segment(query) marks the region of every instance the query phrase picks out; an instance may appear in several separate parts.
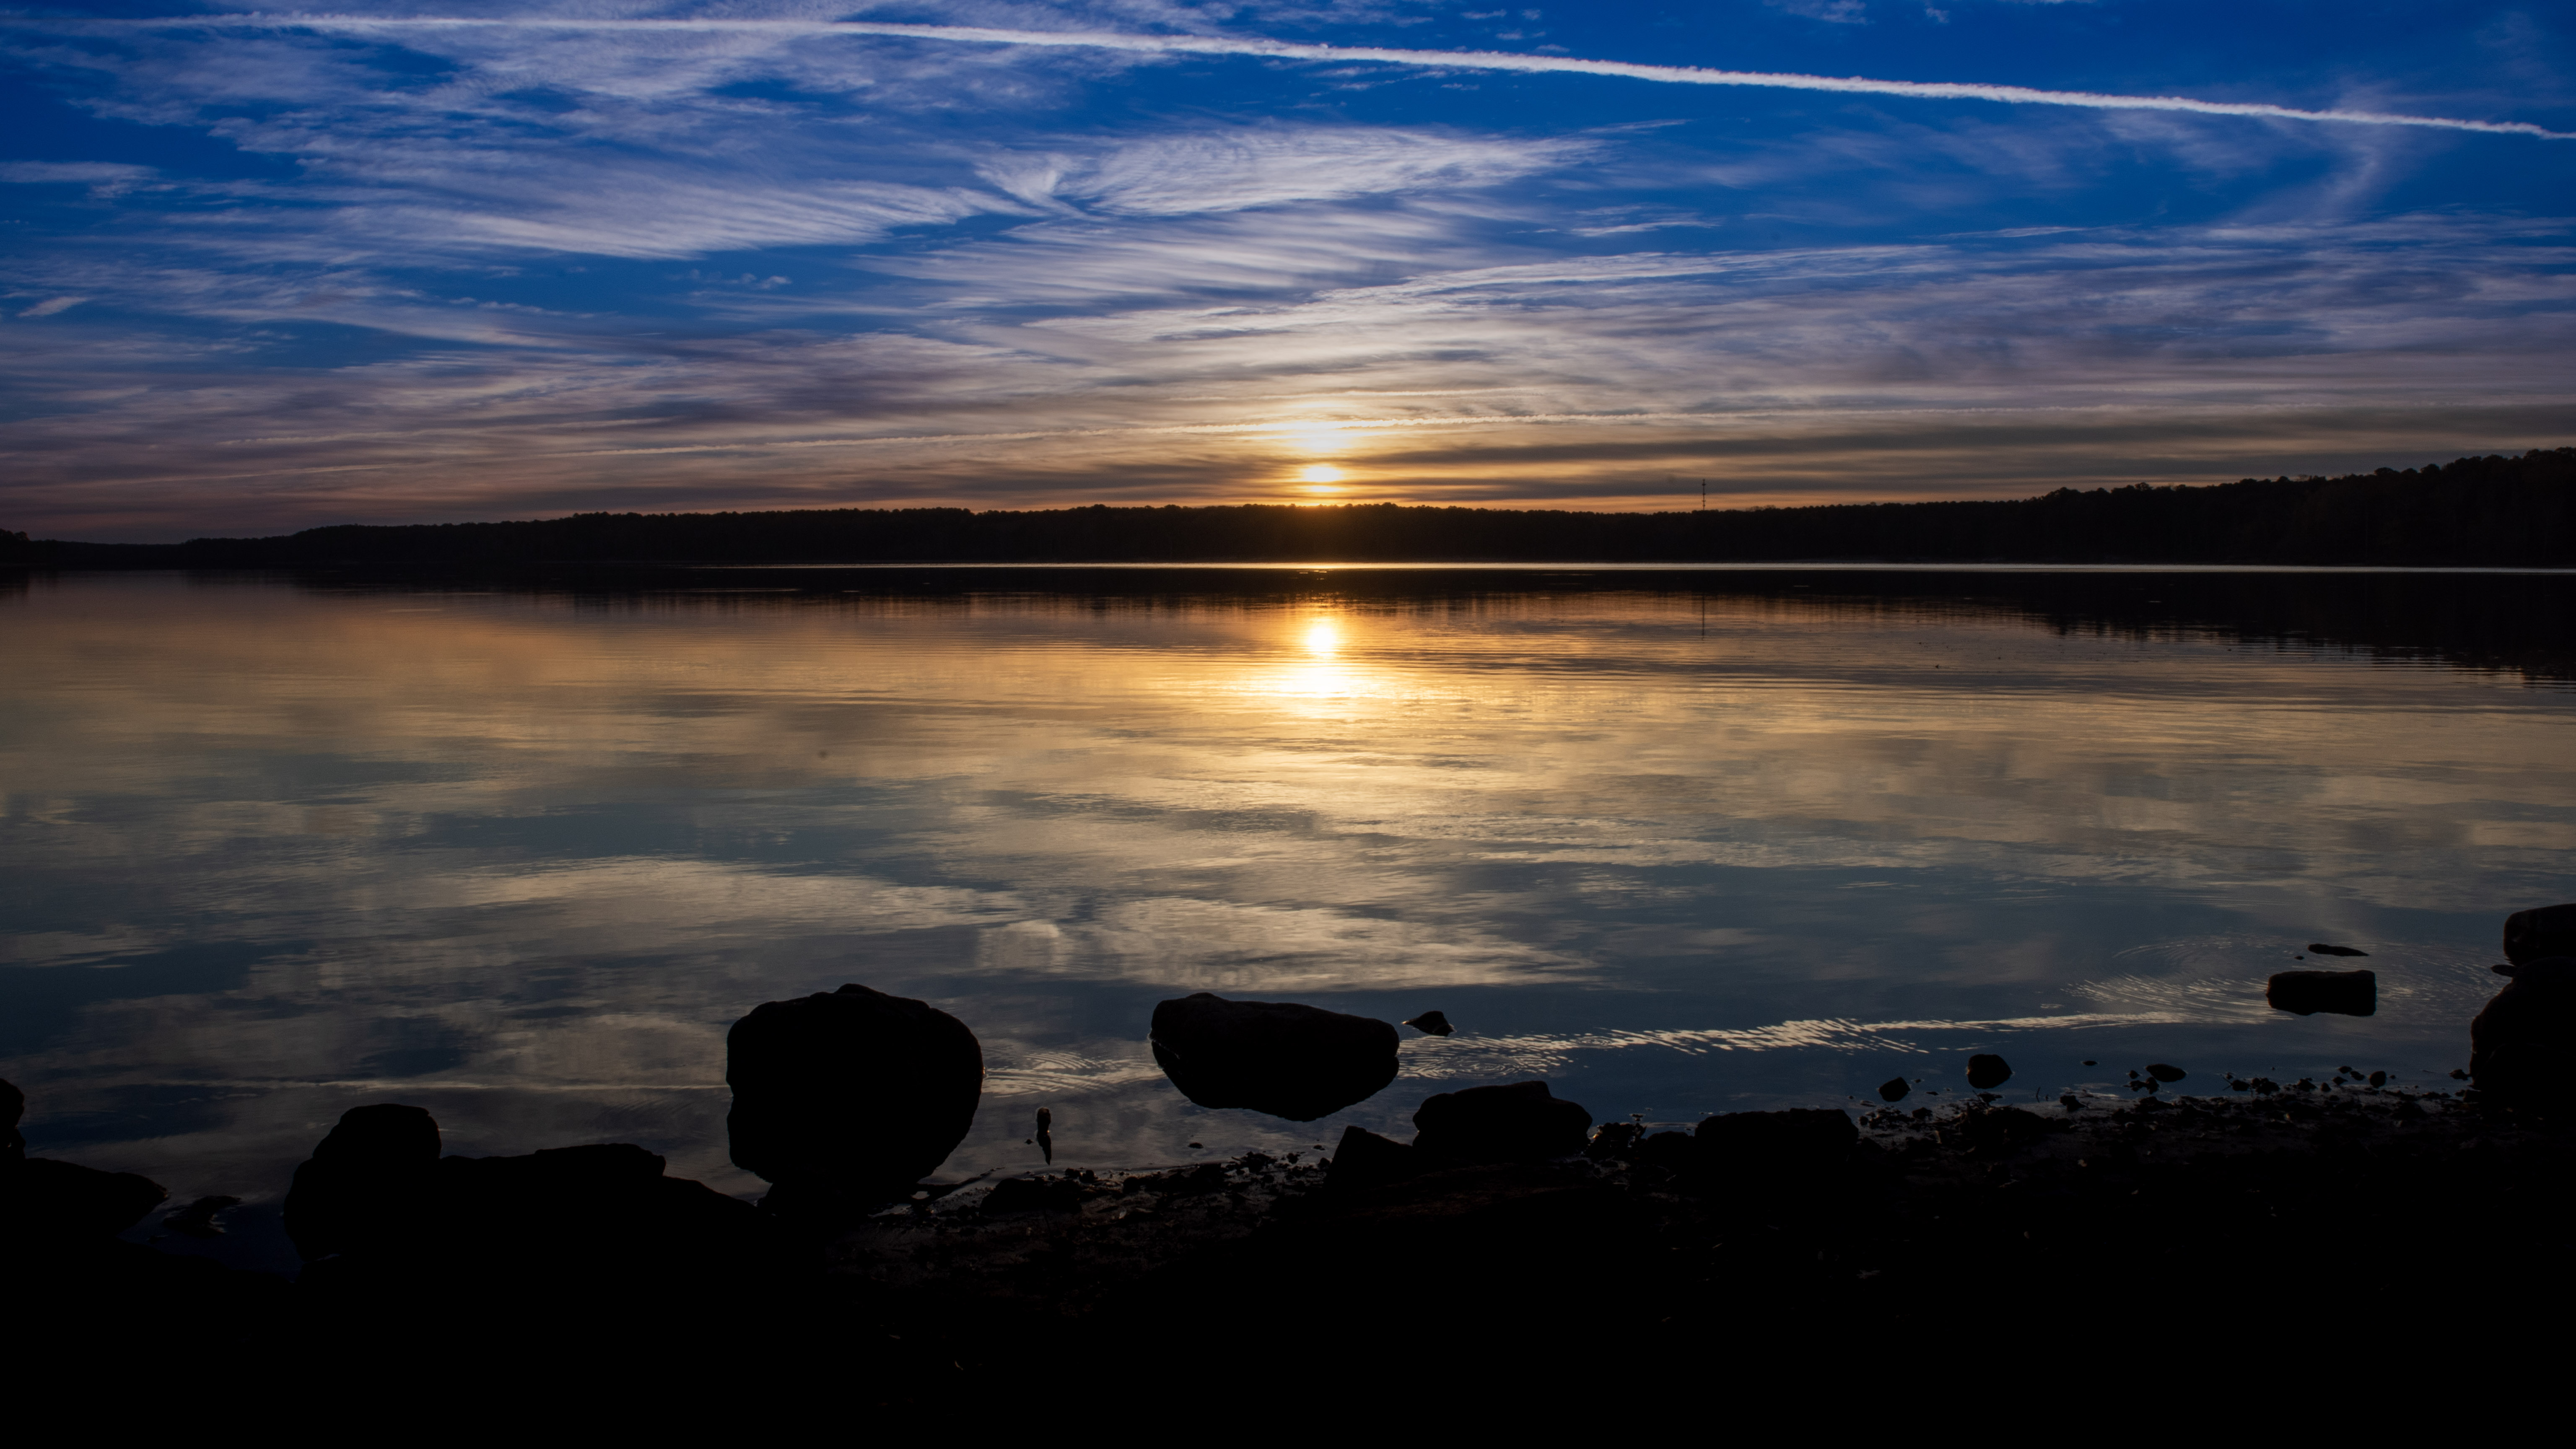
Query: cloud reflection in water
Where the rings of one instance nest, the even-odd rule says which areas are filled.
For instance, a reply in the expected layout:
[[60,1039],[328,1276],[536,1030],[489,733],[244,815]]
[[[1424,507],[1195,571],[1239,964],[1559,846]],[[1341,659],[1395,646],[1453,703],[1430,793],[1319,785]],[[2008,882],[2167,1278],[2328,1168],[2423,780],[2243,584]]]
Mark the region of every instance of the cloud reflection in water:
[[[158,578],[66,579],[16,597],[0,641],[11,1044],[3,1073],[31,1088],[36,1147],[157,1174],[177,1191],[271,1192],[338,1110],[390,1097],[430,1106],[465,1153],[633,1139],[732,1191],[754,1186],[722,1161],[722,1031],[756,1002],[858,980],[953,1009],[985,1040],[996,1096],[1053,1105],[1062,1162],[1173,1160],[1184,1145],[1296,1147],[1336,1130],[1189,1108],[1160,1081],[1140,1038],[1153,1001],[1194,990],[1295,998],[1392,1020],[1441,1007],[1461,1033],[1404,1047],[1411,1080],[1545,1073],[1602,1116],[1828,1100],[2006,1038],[2035,1090],[2086,1080],[2074,1060],[2138,1050],[2244,1072],[2331,1051],[2409,1070],[2444,1068],[2500,914],[2563,893],[2562,852],[2576,844],[2568,698],[2493,677],[2213,638],[2056,632],[2000,610],[1770,596],[1702,600],[1643,592],[1501,595],[1291,601],[720,592],[633,597],[356,593]],[[2319,932],[2373,942],[2391,1005],[2370,1022],[2287,1022],[2248,1005],[2285,950]],[[979,1125],[955,1166],[1019,1165],[1018,1106]],[[1422,1094],[1399,1083],[1346,1118],[1398,1130]]]

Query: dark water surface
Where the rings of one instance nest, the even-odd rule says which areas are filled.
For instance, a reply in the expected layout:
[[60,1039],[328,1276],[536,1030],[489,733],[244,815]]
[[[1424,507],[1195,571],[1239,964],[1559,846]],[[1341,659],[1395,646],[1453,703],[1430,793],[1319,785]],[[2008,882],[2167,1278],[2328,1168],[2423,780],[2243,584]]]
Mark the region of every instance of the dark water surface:
[[[1603,1119],[1859,1100],[1897,1073],[1954,1094],[1969,1051],[2005,1054],[2012,1099],[2115,1086],[2145,1062],[2290,1079],[2349,1064],[2430,1083],[2461,1063],[2505,912],[2576,897],[2576,696],[2568,686],[2576,590],[2564,576],[1582,571],[1511,572],[739,570],[389,584],[257,575],[37,575],[0,586],[0,1073],[28,1089],[30,1149],[247,1200],[232,1253],[278,1255],[272,1213],[289,1171],[344,1108],[387,1099],[428,1106],[465,1154],[632,1140],[729,1192],[759,1189],[724,1158],[723,1032],[753,1004],[857,981],[934,1001],[977,1031],[992,1069],[982,1114],[948,1174],[1037,1166],[1032,1113],[1051,1107],[1058,1164],[1134,1165],[1330,1143],[1345,1120],[1398,1133],[1429,1092],[1539,1074]],[[1441,1008],[1460,1034],[1406,1042],[1404,1074],[1376,1099],[1314,1125],[1190,1106],[1161,1078],[1142,1038],[1156,1000],[1201,989],[1397,1018]],[[2376,1018],[2290,1017],[2265,1008],[2261,984],[2315,939],[2363,948],[2382,979]]]

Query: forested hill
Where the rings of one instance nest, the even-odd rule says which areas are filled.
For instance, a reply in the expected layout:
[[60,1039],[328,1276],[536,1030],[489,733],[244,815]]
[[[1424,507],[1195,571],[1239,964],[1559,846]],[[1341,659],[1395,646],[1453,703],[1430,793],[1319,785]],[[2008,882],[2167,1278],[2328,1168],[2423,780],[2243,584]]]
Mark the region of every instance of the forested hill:
[[2250,563],[2576,566],[2576,448],[2330,478],[2252,480],[2208,487],[2135,485],[2014,500],[1856,504],[1652,514],[1365,505],[1338,506],[1089,507],[1058,510],[856,509],[684,514],[584,514],[542,521],[319,528],[277,537],[146,545],[87,544],[0,533],[0,562],[63,567],[270,567],[618,562],[1000,562],[1801,561]]

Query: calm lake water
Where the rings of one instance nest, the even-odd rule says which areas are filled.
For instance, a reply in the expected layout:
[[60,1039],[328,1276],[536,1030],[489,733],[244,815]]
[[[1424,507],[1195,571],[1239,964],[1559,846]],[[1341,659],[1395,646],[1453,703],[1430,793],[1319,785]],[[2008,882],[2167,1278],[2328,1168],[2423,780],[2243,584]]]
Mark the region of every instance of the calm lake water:
[[[34,575],[0,588],[0,1073],[28,1090],[30,1150],[249,1200],[223,1253],[289,1264],[273,1220],[290,1169],[345,1108],[383,1100],[429,1107],[464,1154],[631,1140],[728,1192],[758,1191],[724,1156],[723,1032],[756,1003],[861,982],[949,1009],[981,1037],[991,1072],[981,1117],[947,1174],[1036,1167],[1032,1113],[1052,1109],[1058,1165],[1137,1165],[1330,1143],[1346,1120],[1400,1135],[1430,1092],[1539,1075],[1602,1118],[1685,1124],[1714,1109],[1861,1104],[1899,1073],[1954,1096],[1970,1051],[2005,1054],[2013,1100],[2119,1086],[2132,1066],[2172,1061],[2214,1091],[2223,1072],[2313,1077],[2347,1064],[2450,1085],[2507,911],[2576,897],[2576,702],[2568,646],[2576,598],[2566,577],[1582,571],[785,571],[381,586],[269,576]],[[1459,1034],[1406,1042],[1403,1074],[1378,1098],[1313,1125],[1190,1106],[1160,1076],[1143,1039],[1156,1000],[1201,989],[1399,1019],[1441,1008]],[[2382,979],[2378,1016],[2294,1018],[2265,1008],[2262,982],[2317,940],[2362,948]]]

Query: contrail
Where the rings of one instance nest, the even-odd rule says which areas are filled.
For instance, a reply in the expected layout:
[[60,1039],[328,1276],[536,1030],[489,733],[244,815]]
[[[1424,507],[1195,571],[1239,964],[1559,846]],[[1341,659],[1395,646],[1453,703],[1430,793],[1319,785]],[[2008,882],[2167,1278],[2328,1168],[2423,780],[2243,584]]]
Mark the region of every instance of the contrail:
[[1359,62],[1454,70],[1593,75],[1668,84],[1733,86],[2118,110],[2170,112],[2298,122],[2413,127],[2576,141],[2576,133],[2556,132],[2528,122],[2501,122],[2368,111],[2302,109],[2266,104],[2050,90],[1984,83],[1921,82],[1733,71],[1512,53],[1420,50],[1288,42],[1255,38],[1042,31],[862,21],[413,17],[394,18],[252,13],[112,20],[0,19],[0,26],[303,29],[357,32],[399,30],[507,28],[615,32],[719,32],[868,36],[969,44],[1102,49],[1151,54],[1197,54],[1348,63]]

